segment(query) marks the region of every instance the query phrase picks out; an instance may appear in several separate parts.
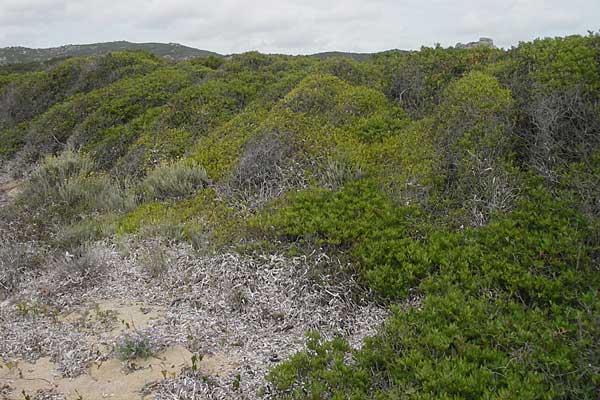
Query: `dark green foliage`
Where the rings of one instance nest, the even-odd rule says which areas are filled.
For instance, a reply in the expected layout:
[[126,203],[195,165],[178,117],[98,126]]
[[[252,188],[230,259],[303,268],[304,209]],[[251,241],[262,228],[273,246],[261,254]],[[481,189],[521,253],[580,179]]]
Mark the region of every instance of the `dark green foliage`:
[[410,208],[397,208],[381,193],[373,182],[359,181],[347,184],[342,190],[336,191],[318,189],[291,194],[286,200],[287,206],[279,206],[273,215],[264,216],[266,226],[272,226],[277,234],[283,235],[291,240],[311,241],[318,245],[340,246],[346,248],[357,242],[363,242],[389,228],[399,232],[402,237],[405,230],[418,215],[418,210]]
[[[594,334],[594,322],[585,313],[577,312],[556,318],[541,310],[525,310],[520,304],[485,298],[465,298],[457,289],[451,289],[444,296],[429,296],[420,308],[404,312],[396,310],[378,336],[367,341],[362,351],[352,352],[344,342],[330,343],[316,343],[314,338],[308,341],[307,352],[296,355],[288,362],[273,370],[270,377],[284,398],[373,398],[377,399],[392,398],[422,399],[435,398],[478,399],[483,398],[500,399],[581,398],[594,399],[596,382],[577,379],[577,374],[587,375],[587,379],[592,378],[593,370],[585,366],[586,358],[579,356],[578,351],[586,351]],[[571,330],[569,324],[575,321],[581,322],[581,331]],[[572,368],[583,368],[576,374],[569,374]],[[351,353],[354,363],[343,362]],[[555,386],[550,383],[552,375],[557,377]],[[580,387],[574,390],[572,383],[580,383]],[[548,360],[553,360],[551,368],[547,367]],[[585,338],[578,339],[579,333],[584,333]]]
[[[301,353],[273,371],[270,378],[288,398],[386,398],[400,396],[408,398],[495,398],[499,399],[520,398],[595,398],[599,384],[597,371],[600,349],[597,343],[600,310],[597,291],[600,286],[597,267],[590,262],[590,249],[585,242],[589,229],[581,216],[549,198],[546,193],[533,192],[514,213],[477,230],[469,229],[462,232],[435,232],[421,241],[397,239],[404,236],[389,229],[374,240],[359,245],[363,268],[373,268],[366,272],[370,286],[389,297],[404,297],[410,288],[416,287],[424,299],[421,307],[406,311],[396,310],[380,333],[368,341],[362,350],[352,351],[341,342],[319,344],[312,338],[305,353]],[[349,353],[355,362],[347,363]]]

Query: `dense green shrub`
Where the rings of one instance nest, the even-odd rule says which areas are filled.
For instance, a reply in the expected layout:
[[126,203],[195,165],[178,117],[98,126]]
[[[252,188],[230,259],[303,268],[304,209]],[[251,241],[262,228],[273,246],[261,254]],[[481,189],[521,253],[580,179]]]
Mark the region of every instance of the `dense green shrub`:
[[[398,310],[377,336],[367,342],[363,349],[352,353],[354,362],[347,363],[349,348],[340,342],[317,344],[312,338],[306,353],[299,354],[273,371],[270,377],[284,397],[383,398],[402,395],[412,398],[541,398],[594,398],[599,383],[595,369],[600,355],[600,348],[593,338],[597,336],[600,313],[597,290],[600,285],[597,268],[590,261],[590,249],[585,242],[589,229],[582,217],[564,205],[551,200],[547,194],[533,191],[516,212],[479,229],[468,229],[462,232],[433,232],[417,242],[394,226],[359,242],[357,249],[370,286],[387,296],[400,299],[407,295],[409,289],[417,287],[425,298],[421,307],[405,311]],[[332,238],[339,237],[335,229],[325,233]],[[377,229],[378,223],[370,225]]]
[[174,127],[183,127],[193,131],[196,135],[205,134],[210,129],[219,123],[230,117],[244,106],[248,94],[244,92],[243,86],[229,83],[219,80],[212,79],[195,86],[190,87],[177,94],[169,103],[169,112],[167,122]]
[[502,52],[492,49],[443,49],[440,45],[434,48],[422,47],[419,52],[401,53],[385,53],[377,56],[375,62],[380,65],[384,72],[384,90],[388,96],[396,101],[410,115],[415,118],[421,118],[432,112],[433,108],[440,103],[444,96],[443,93],[449,83],[461,77],[468,72],[481,69],[486,65],[500,58]]
[[598,73],[598,58],[599,50],[597,44],[598,36],[591,33],[588,37],[583,37],[575,35],[562,38],[555,38],[537,39],[530,43],[521,43],[517,49],[513,50],[515,61],[522,69],[528,69],[528,73],[537,81],[553,88],[582,86],[591,91],[597,90],[600,84],[600,77]]
[[369,64],[365,63],[360,63],[348,58],[329,58],[329,59],[322,61],[315,65],[314,71],[319,74],[326,74],[335,76],[343,80],[352,85],[359,86],[367,86],[378,78],[378,77],[373,68],[369,68]]
[[343,125],[351,123],[358,117],[366,117],[387,106],[387,100],[383,94],[374,90],[363,87],[355,87],[348,84],[336,77],[329,75],[318,75],[305,78],[284,100],[284,106],[295,112],[321,116],[333,124]]
[[[24,135],[20,141],[24,146],[27,159],[34,161],[43,156],[63,150],[68,144],[74,147],[89,146],[102,140],[104,131],[128,123],[148,110],[166,103],[173,95],[196,79],[196,71],[188,71],[165,67],[141,76],[127,77],[109,85],[84,94],[79,94],[62,103],[54,105],[43,114],[29,122]],[[4,141],[0,135],[0,144]]]
[[518,190],[515,180],[518,175],[512,171],[511,137],[513,100],[510,91],[503,89],[495,78],[482,72],[472,72],[464,77],[451,83],[445,92],[445,97],[436,111],[431,134],[441,161],[438,167],[438,173],[445,177],[443,185],[448,197],[457,204],[460,204],[469,215],[464,223],[472,225],[482,225],[486,223],[493,212],[509,210]]
[[281,398],[303,399],[308,398],[370,398],[375,399],[398,398],[417,399],[440,398],[471,399],[544,399],[567,398],[594,399],[597,394],[598,377],[595,368],[600,350],[593,338],[599,334],[597,324],[600,310],[597,305],[597,295],[589,291],[582,300],[588,310],[566,307],[560,311],[534,308],[528,309],[518,302],[508,301],[498,296],[465,297],[459,289],[449,288],[446,294],[427,297],[420,308],[406,311],[396,310],[376,337],[367,340],[362,350],[353,351],[342,341],[320,343],[313,338],[309,340],[307,351],[293,356],[291,360],[275,368],[269,377],[276,387]]

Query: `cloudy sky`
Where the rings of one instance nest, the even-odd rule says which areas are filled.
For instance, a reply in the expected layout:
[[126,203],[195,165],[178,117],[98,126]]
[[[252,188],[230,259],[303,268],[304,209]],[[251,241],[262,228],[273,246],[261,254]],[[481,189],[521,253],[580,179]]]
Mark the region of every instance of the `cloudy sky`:
[[300,54],[331,50],[370,52],[394,48],[412,49],[437,43],[447,46],[475,40],[482,36],[492,37],[500,47],[510,47],[522,40],[600,30],[600,0],[311,0],[296,1],[288,0],[79,0],[0,0],[0,47],[11,46],[43,47],[120,40],[139,42],[174,42],[222,53],[254,51]]

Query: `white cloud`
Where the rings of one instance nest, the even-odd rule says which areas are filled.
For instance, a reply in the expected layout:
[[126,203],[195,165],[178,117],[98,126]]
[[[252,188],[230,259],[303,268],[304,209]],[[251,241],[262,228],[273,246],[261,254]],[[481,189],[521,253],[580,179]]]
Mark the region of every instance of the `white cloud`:
[[122,0],[108,3],[104,0],[0,0],[0,46],[21,45],[32,47],[45,47],[71,43],[85,43],[116,40],[174,42],[225,53],[259,50],[265,52],[304,53],[331,50],[358,51],[376,51],[393,48],[410,49],[438,42],[446,46],[487,36],[494,38],[498,45],[506,47],[537,37],[572,34],[600,29],[600,0],[507,0],[503,1],[481,0],[313,0],[257,0],[253,1],[223,0],[218,2],[203,0]]

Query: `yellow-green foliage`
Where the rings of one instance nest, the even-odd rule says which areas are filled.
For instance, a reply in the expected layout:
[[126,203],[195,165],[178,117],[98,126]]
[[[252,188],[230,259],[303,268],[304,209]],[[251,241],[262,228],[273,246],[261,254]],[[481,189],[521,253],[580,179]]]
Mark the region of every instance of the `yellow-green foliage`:
[[161,234],[174,235],[178,239],[191,241],[194,245],[198,238],[208,241],[207,245],[215,248],[232,245],[228,242],[234,237],[241,228],[240,221],[236,219],[233,210],[220,200],[212,189],[203,189],[194,196],[184,200],[175,202],[148,202],[144,203],[134,210],[122,216],[116,223],[116,233],[121,234]]
[[190,157],[206,167],[207,174],[211,179],[216,180],[221,179],[231,172],[235,163],[239,157],[244,144],[257,130],[262,119],[266,117],[266,113],[259,113],[250,112],[241,114],[227,122],[224,126],[206,136],[201,137],[196,144],[190,156]]
[[506,133],[510,125],[511,110],[513,106],[512,96],[510,90],[504,89],[494,77],[481,72],[472,72],[464,77],[450,84],[446,90],[444,99],[437,111],[435,139],[442,142],[453,151],[471,151],[475,152],[486,151],[490,153],[507,153],[506,144],[510,141]]
[[168,212],[168,207],[166,204],[155,202],[146,202],[123,217],[122,221],[118,225],[117,232],[121,234],[137,232],[143,225],[155,225],[170,222]]
[[323,117],[328,122],[341,125],[350,124],[358,117],[367,117],[376,111],[386,107],[388,101],[382,93],[365,87],[355,87],[348,84],[333,75],[317,75],[306,78],[293,90],[287,95],[283,102],[283,106],[295,112]]

